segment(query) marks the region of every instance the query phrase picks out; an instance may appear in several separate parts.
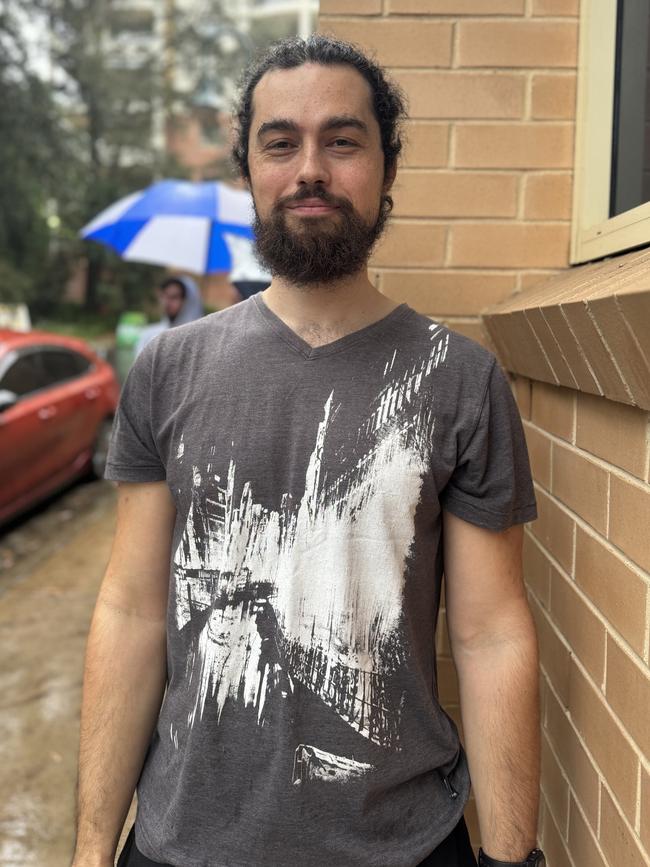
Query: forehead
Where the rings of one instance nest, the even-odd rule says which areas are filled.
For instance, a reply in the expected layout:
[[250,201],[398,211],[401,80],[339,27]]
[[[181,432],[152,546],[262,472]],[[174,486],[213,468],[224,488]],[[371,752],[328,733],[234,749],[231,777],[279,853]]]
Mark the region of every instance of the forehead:
[[376,122],[372,105],[372,92],[369,84],[356,69],[348,65],[325,66],[320,64],[308,63],[292,69],[274,69],[264,75],[255,88],[253,96],[252,116],[254,128],[273,117],[279,116],[298,121],[305,118],[317,123],[319,118],[335,115],[354,115],[372,126],[372,120]]

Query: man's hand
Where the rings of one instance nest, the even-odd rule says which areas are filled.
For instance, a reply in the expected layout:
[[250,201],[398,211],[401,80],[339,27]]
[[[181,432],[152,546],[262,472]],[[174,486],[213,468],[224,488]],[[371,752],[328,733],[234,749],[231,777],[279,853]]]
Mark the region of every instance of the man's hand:
[[82,706],[79,769],[77,840],[73,867],[113,867],[114,855],[157,718],[166,682],[166,614],[172,537],[176,508],[166,482],[143,484],[121,483],[119,487],[117,528],[110,559],[98,596],[87,647]]
[[538,813],[540,748],[537,639],[534,624],[527,601],[522,575],[522,526],[516,526],[502,532],[484,530],[445,512],[443,521],[447,617],[452,652],[458,673],[465,744],[477,806],[483,847],[494,859],[514,862],[524,859],[535,845]]

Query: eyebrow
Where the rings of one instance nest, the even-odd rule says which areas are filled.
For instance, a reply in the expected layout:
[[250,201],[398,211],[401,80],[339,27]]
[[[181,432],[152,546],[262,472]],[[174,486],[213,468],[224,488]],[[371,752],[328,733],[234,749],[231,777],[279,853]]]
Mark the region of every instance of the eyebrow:
[[[340,115],[328,118],[321,126],[321,131],[328,131],[346,128],[353,128],[365,133],[368,132],[367,124],[355,116]],[[261,125],[257,133],[257,138],[259,139],[269,132],[299,132],[300,128],[298,124],[291,120],[283,118],[277,118],[266,122]]]

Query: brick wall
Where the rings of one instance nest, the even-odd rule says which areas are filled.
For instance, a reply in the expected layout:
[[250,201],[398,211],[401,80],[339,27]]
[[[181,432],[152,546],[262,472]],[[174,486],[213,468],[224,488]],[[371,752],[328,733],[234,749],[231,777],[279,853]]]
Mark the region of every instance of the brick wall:
[[[372,49],[405,89],[410,100],[409,143],[395,189],[395,222],[372,262],[372,272],[382,292],[483,341],[478,312],[516,292],[522,292],[568,266],[579,0],[321,0],[321,28]],[[539,520],[526,529],[525,573],[540,638],[542,668],[543,756],[541,835],[550,867],[633,867],[650,863],[650,678],[650,557],[649,414],[637,407],[518,376],[513,384],[524,421],[539,503]],[[438,635],[440,695],[451,716],[459,721],[457,690],[443,622]],[[563,348],[565,336],[549,321],[549,336]],[[473,840],[478,841],[474,808],[468,814]]]
[[410,104],[406,154],[394,190],[395,208],[393,225],[373,260],[373,271],[381,291],[449,324],[464,333],[483,341],[478,312],[568,264],[577,42],[577,0],[341,0],[321,0],[320,28],[373,50],[405,90]]
[[543,735],[543,837],[552,867],[618,867],[647,864],[650,850],[650,778],[647,770],[650,747],[648,655],[650,554],[646,531],[650,524],[648,412],[582,392],[517,377],[516,390],[524,421],[537,491],[539,519],[527,529],[525,548],[526,576],[539,633],[542,670]]

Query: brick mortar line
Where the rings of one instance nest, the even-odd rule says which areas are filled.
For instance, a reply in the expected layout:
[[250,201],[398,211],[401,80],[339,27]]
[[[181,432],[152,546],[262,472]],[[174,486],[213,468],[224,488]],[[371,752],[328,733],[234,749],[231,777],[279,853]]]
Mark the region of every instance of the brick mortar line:
[[[450,228],[455,225],[470,226],[476,223],[490,223],[498,226],[509,227],[520,224],[524,227],[537,225],[562,227],[570,224],[571,220],[528,220],[522,223],[517,217],[505,218],[500,216],[494,217],[473,217],[467,216],[457,217],[421,217],[402,215],[403,216],[394,215],[394,224],[403,225],[407,222],[415,222],[434,225],[443,225]],[[503,270],[504,266],[495,265],[494,268]],[[558,270],[563,270],[562,266],[558,266]],[[490,270],[487,266],[484,270]],[[512,270],[522,270],[521,268],[517,269]]]
[[[582,344],[574,330],[567,316],[562,303],[555,302],[553,306],[559,309],[561,315],[575,343],[579,353],[587,368],[599,392],[599,396],[604,397],[604,392],[590,361],[589,358],[582,348]],[[580,291],[580,287],[577,287],[577,291]]]
[[[401,272],[426,273],[437,271],[443,273],[450,271],[458,275],[463,275],[468,274],[476,276],[484,276],[486,270],[475,268],[468,268],[456,267],[447,269],[441,266],[382,266],[373,267],[371,270],[385,272],[393,272],[397,271]],[[493,273],[497,276],[515,276],[516,269],[509,270],[503,269],[499,270],[495,269]]]
[[[597,607],[577,582],[562,566],[556,559],[551,552],[546,549],[539,539],[530,533],[531,540],[549,562],[576,590],[581,599],[589,610],[604,627],[607,634],[611,635],[632,660],[640,661],[643,668],[648,667],[644,659],[638,656],[635,650],[631,648],[625,638]],[[540,604],[542,608],[550,614],[552,613],[537,596],[533,594]],[[605,661],[604,678],[606,678],[607,650],[605,641]],[[570,650],[573,650],[566,639],[564,640]],[[603,689],[599,687],[600,694],[605,695]],[[550,592],[551,599],[549,604],[552,604],[552,593]]]
[[[586,753],[598,776],[600,784],[606,788],[610,797],[619,811],[621,817],[631,831],[631,835],[645,853],[645,847],[639,836],[620,807],[619,801],[599,765],[581,734],[573,723],[573,718],[564,706],[549,677],[545,675],[548,686],[570,725],[580,744]],[[601,806],[599,792],[598,801],[598,839],[600,839],[600,828]],[[639,758],[642,766],[647,769],[650,765],[647,759],[642,753]],[[576,803],[581,803],[568,777],[565,777],[575,797]],[[579,661],[574,657],[577,664],[583,668]],[[635,804],[635,813],[639,805]],[[559,762],[561,770],[564,766]],[[623,734],[627,735],[625,729]],[[588,827],[592,826],[587,822]]]
[[552,802],[549,796],[549,792],[546,791],[542,778],[540,778],[540,792],[546,803],[547,810],[551,816],[555,826],[562,841],[566,844],[565,848],[568,856],[572,864],[574,863],[568,847],[568,820],[569,798],[570,797],[569,788],[567,787],[566,797],[567,801],[566,805],[567,819],[565,830],[562,830],[559,823],[558,818],[551,806]]
[[650,665],[650,593],[648,593],[646,600],[646,623],[644,641],[644,654],[646,662],[646,665]]
[[[545,316],[543,307],[538,307],[540,314],[547,327],[553,341],[561,358],[564,362],[570,376],[573,381],[574,385],[572,386],[574,390],[579,391],[579,384],[573,372],[571,364],[566,356],[562,345]],[[575,444],[576,439],[577,415],[577,402],[574,398],[573,403],[572,434],[572,444]]]
[[[542,545],[536,537],[534,542],[556,569],[577,591],[581,599],[590,611],[605,628],[606,635],[610,634],[620,644],[622,650],[624,644],[628,656],[639,659],[632,648],[628,648],[625,640],[618,631],[604,616],[584,592],[580,586]],[[562,639],[562,643],[571,654],[574,659],[578,659],[570,643],[563,635],[552,616],[552,612],[539,599],[542,610],[548,615],[548,619],[558,636]],[[607,698],[602,685],[598,686],[590,676],[591,681],[603,698]],[[606,677],[607,652],[606,648],[607,644],[605,640],[604,681]],[[642,754],[642,748],[637,744],[636,751]],[[641,660],[642,665],[646,667],[645,662]],[[621,727],[625,727],[621,720]]]
[[[597,833],[592,829],[591,825],[584,812],[579,798],[571,783],[569,776],[565,772],[565,768],[558,754],[551,738],[547,736],[546,741],[560,769],[563,778],[566,782],[568,787],[569,801],[569,810],[567,814],[567,836],[563,839],[566,843],[569,856],[572,862],[576,864],[573,858],[573,854],[570,848],[568,833],[570,826],[570,818],[569,814],[570,810],[571,795],[573,795],[573,800],[580,811],[587,827],[592,834],[593,840],[595,841],[597,850],[602,856],[604,865],[609,863],[601,848]],[[597,765],[593,766],[597,774],[599,789],[601,781],[599,769]],[[576,867],[584,867],[584,865],[576,865]]]
[[616,357],[616,353],[611,349],[605,335],[602,330],[599,323],[592,310],[588,299],[584,306],[587,314],[615,368],[620,378],[626,392],[634,405],[635,403],[635,397],[632,390],[625,377],[620,367]]
[[524,309],[523,314],[529,328],[532,333],[545,360],[553,376],[556,380],[556,385],[561,385],[560,379],[555,370],[547,353],[547,352],[528,317],[526,309]]
[[[633,484],[644,491],[648,491],[648,482],[635,476],[624,469],[612,464],[577,445],[566,440],[541,427],[530,419],[523,419],[526,423],[531,425],[537,431],[542,433],[554,442],[565,447],[570,447],[581,456],[608,472],[612,473],[619,479]],[[644,412],[649,412],[646,410],[640,410]],[[648,576],[650,579],[650,572]]]
[[642,780],[642,770],[640,762],[637,773],[637,806],[635,818],[635,831],[640,840],[641,838],[641,802]]

